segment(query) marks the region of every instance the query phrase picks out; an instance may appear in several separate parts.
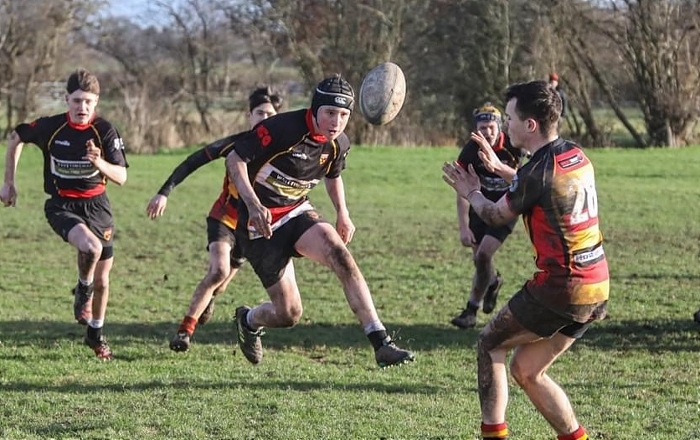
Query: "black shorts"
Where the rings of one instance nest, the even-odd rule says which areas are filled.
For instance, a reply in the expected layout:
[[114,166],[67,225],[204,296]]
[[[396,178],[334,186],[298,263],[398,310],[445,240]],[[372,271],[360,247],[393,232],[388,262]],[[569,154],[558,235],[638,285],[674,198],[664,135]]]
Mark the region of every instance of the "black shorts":
[[97,196],[85,199],[69,198],[50,198],[45,201],[45,215],[52,229],[68,243],[68,232],[78,224],[84,224],[101,242],[103,250],[99,260],[105,260],[113,257],[114,224],[110,202],[105,193]]
[[484,237],[484,236],[488,235],[496,238],[499,242],[503,243],[507,237],[511,234],[517,222],[517,219],[510,222],[504,225],[495,227],[489,225],[480,218],[473,209],[469,209],[469,227],[473,234],[476,242],[480,244]]
[[302,257],[296,252],[295,244],[304,233],[317,223],[326,222],[313,210],[304,212],[298,216],[290,220],[275,231],[270,239],[260,238],[249,240],[246,227],[248,216],[246,210],[239,210],[239,219],[238,224],[242,226],[237,228],[236,237],[242,248],[245,256],[266,289],[280,280],[287,265],[292,257]]
[[207,232],[208,240],[207,251],[209,251],[209,245],[214,242],[222,242],[227,243],[232,247],[230,258],[232,268],[239,268],[244,264],[245,260],[241,247],[239,246],[235,237],[235,231],[224,223],[212,217],[207,217]]
[[580,339],[587,330],[592,322],[582,323],[577,322],[556,313],[545,306],[536,299],[524,287],[508,301],[508,306],[516,320],[528,330],[542,337],[548,338],[557,333],[576,339]]

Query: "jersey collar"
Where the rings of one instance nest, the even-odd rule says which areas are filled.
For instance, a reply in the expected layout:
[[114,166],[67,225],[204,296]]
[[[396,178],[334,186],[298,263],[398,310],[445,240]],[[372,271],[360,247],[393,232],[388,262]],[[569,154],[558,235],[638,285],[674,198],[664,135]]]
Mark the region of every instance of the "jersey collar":
[[314,142],[325,143],[329,141],[324,135],[316,133],[314,128],[312,111],[309,107],[307,110],[305,119],[306,119],[307,128],[309,129],[310,137]]
[[504,148],[505,140],[505,136],[503,132],[499,132],[498,137],[495,143],[492,147],[493,151],[497,152],[503,149]]
[[91,126],[96,116],[96,113],[93,113],[93,115],[89,121],[85,124],[79,124],[72,121],[68,112],[66,112],[66,116],[68,124],[70,127],[78,130],[85,130]]

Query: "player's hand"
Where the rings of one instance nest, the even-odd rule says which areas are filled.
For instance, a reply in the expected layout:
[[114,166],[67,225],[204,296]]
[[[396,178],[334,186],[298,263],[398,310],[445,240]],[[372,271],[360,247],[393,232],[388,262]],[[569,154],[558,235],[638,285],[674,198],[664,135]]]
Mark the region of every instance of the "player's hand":
[[4,207],[13,207],[16,205],[17,193],[15,186],[12,184],[5,183],[0,190],[0,201],[3,203]]
[[160,194],[156,194],[149,202],[146,208],[146,212],[149,218],[153,220],[158,217],[163,215],[167,205],[167,197]]
[[356,230],[355,226],[347,213],[343,214],[339,214],[336,223],[336,230],[340,236],[343,242],[347,245],[352,239]]
[[476,243],[475,238],[471,229],[467,228],[467,230],[460,233],[460,240],[463,246],[468,247],[475,249],[477,247],[478,243]]
[[258,204],[252,207],[248,207],[249,215],[249,222],[257,232],[267,239],[272,238],[272,228],[271,230],[272,215],[269,209],[260,204]]
[[478,155],[487,170],[492,173],[495,173],[498,168],[501,164],[501,162],[487,139],[479,132],[472,132],[470,138],[475,142],[476,142],[480,149]]
[[466,198],[472,192],[481,188],[481,184],[478,176],[474,170],[473,165],[469,164],[467,170],[465,170],[456,162],[445,162],[442,169],[443,171],[443,180],[451,186],[456,191],[459,196]]
[[86,155],[82,158],[90,161],[94,166],[101,158],[101,151],[95,144],[93,139],[91,139],[86,142]]

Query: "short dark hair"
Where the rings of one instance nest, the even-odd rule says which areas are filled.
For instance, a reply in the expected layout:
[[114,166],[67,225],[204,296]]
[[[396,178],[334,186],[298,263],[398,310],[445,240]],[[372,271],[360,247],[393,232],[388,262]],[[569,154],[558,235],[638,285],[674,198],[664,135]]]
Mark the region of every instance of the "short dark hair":
[[557,91],[545,81],[532,81],[530,82],[514,84],[508,87],[505,93],[505,102],[507,103],[512,99],[516,99],[515,111],[520,119],[532,118],[539,124],[541,134],[547,135],[558,128],[558,122],[562,108],[562,101]]
[[283,102],[283,98],[278,93],[273,93],[272,89],[268,86],[263,86],[254,90],[249,96],[248,103],[249,101],[249,111],[253,111],[257,107],[262,104],[269,103],[274,107],[275,111],[279,111],[281,107]]
[[80,68],[70,75],[67,81],[66,90],[70,94],[78,90],[80,90],[98,95],[100,94],[100,86],[97,77],[86,69]]

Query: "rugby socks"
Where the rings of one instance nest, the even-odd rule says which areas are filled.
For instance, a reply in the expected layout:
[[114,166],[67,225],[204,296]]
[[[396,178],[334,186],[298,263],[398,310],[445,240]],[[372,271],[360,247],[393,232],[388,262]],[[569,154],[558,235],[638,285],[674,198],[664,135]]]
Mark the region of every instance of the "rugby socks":
[[93,284],[93,281],[91,280],[83,280],[83,279],[79,277],[78,280],[78,282],[84,286],[89,286]]
[[94,341],[99,341],[102,336],[103,320],[90,320],[87,327],[87,338]]
[[479,302],[469,299],[466,305],[466,309],[471,311],[476,312],[480,309],[480,300]]
[[256,332],[259,328],[260,327],[254,328],[251,324],[252,319],[253,321],[253,314],[257,311],[257,307],[248,310],[243,319],[243,326],[252,332]]
[[192,335],[195,331],[198,320],[192,317],[188,316],[184,316],[184,317],[178,329],[178,333],[182,332],[186,332],[188,335]]
[[387,343],[391,341],[391,338],[387,335],[386,329],[380,321],[374,321],[364,326],[364,332],[370,341],[375,351],[377,350]]
[[585,430],[582,426],[579,425],[578,429],[573,432],[569,434],[560,435],[556,438],[559,440],[588,440],[588,437]]
[[487,424],[482,422],[481,427],[482,438],[485,440],[504,439],[508,439],[508,431],[506,422],[495,424]]

